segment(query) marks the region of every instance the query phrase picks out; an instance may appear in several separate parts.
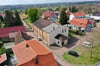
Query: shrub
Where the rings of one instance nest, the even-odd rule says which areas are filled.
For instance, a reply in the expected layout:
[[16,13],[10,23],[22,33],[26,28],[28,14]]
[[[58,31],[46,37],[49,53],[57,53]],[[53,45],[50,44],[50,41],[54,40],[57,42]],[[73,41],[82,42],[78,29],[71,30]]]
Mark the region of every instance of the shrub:
[[68,35],[69,37],[73,37],[75,36],[71,33],[69,33]]

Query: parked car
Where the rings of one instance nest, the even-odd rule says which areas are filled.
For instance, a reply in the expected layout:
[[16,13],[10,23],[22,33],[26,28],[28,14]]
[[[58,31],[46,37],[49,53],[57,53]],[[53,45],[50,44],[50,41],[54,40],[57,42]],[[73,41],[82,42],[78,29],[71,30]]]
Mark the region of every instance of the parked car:
[[83,42],[83,44],[82,45],[86,47],[91,48],[93,46],[88,42]]
[[68,54],[73,56],[78,57],[79,56],[77,52],[75,51],[69,51]]

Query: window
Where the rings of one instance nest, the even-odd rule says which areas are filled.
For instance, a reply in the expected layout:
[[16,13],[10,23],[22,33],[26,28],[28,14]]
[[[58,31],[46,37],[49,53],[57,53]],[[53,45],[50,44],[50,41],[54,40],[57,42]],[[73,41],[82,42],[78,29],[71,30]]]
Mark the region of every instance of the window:
[[60,43],[58,40],[58,45]]
[[79,24],[82,25],[82,23]]
[[62,28],[62,34],[64,32]]
[[37,55],[34,59],[35,64],[39,64],[38,63]]
[[66,33],[66,29],[65,27],[65,31]]

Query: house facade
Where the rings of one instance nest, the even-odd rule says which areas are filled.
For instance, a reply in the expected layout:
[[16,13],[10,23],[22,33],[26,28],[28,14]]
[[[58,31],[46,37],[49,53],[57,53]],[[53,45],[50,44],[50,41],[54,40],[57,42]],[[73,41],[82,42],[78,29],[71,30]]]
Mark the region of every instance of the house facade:
[[26,40],[16,45],[12,48],[14,53],[16,57],[18,62],[16,66],[58,66],[53,56],[52,52],[51,52],[43,46],[36,40]]
[[82,32],[87,32],[91,31],[92,25],[90,21],[86,19],[77,18],[73,18],[70,22],[70,29],[79,30],[84,31]]
[[[56,38],[55,37],[59,34],[61,34],[67,37],[68,37],[68,28],[65,26],[59,25],[55,23],[53,23],[47,20],[41,19],[40,19],[34,23],[32,29],[33,27],[33,30],[37,37],[41,38],[44,43],[45,41],[45,44],[50,45],[56,43]],[[67,44],[67,41],[62,43]],[[69,39],[65,39],[67,40]],[[60,44],[59,43],[59,45],[60,45]]]

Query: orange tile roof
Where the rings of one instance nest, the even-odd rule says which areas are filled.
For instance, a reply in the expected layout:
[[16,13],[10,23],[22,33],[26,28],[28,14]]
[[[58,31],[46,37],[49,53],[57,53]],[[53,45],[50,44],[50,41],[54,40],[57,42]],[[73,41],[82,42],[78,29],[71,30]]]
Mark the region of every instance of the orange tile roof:
[[90,22],[88,20],[79,18],[74,18],[70,21],[70,25],[71,24],[82,27],[82,28],[86,28],[86,25]]
[[6,53],[5,53],[1,55],[0,56],[0,64],[6,61],[7,60]]
[[75,16],[83,16],[87,15],[83,12],[79,12],[75,13],[71,13]]
[[[13,47],[13,50],[17,58],[18,62],[18,66],[22,66],[20,65],[27,66],[57,66],[56,62],[53,57],[52,53],[44,47],[36,40],[27,40],[25,41],[24,41],[18,44]],[[31,60],[35,58],[37,55],[38,61],[40,63],[36,64],[33,62],[31,64]],[[28,46],[30,47],[26,47],[26,44],[30,45]]]

